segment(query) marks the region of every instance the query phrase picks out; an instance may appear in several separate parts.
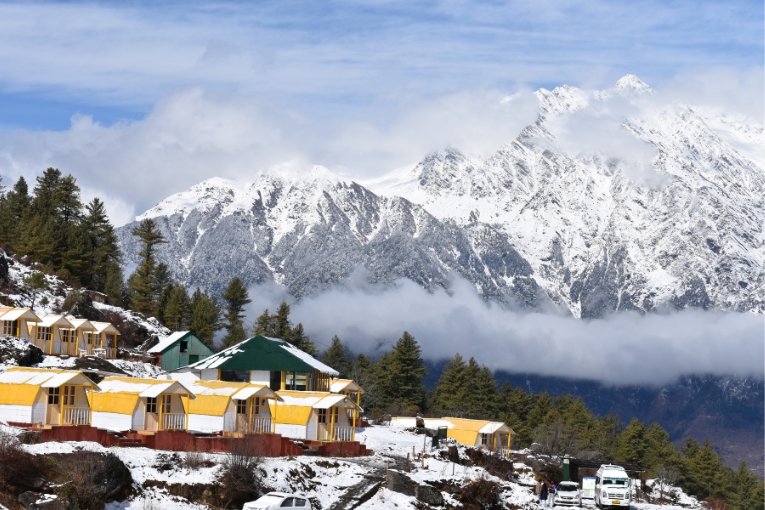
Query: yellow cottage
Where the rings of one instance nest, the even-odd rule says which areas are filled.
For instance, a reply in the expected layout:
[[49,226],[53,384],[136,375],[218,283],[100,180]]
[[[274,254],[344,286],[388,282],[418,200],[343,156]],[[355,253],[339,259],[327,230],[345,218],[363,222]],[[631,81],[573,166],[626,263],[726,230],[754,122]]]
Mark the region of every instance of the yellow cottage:
[[271,433],[275,430],[268,402],[280,398],[268,386],[250,383],[200,380],[184,381],[196,397],[190,400],[184,399],[188,414],[188,430],[200,432],[221,432],[229,434]]
[[328,392],[319,392],[282,390],[276,392],[282,401],[270,401],[271,413],[276,424],[275,431],[283,436],[298,439],[332,442],[337,441],[355,441],[355,429],[352,418],[362,409],[345,395],[336,394]]
[[32,328],[31,324],[39,322],[40,318],[29,308],[0,307],[0,334],[7,336],[14,336],[32,342],[33,337],[31,332]]
[[30,323],[32,337],[35,345],[45,353],[50,354],[60,354],[62,351],[62,346],[65,339],[68,343],[70,332],[75,329],[74,325],[62,315],[49,314],[40,317],[40,321],[35,323]]
[[115,326],[110,323],[106,322],[93,321],[92,323],[95,328],[89,354],[94,354],[109,359],[113,359],[117,357],[118,341],[120,333]]
[[37,425],[89,425],[91,421],[91,409],[88,397],[98,390],[98,386],[80,371],[18,367],[12,367],[0,375],[0,421]]
[[330,392],[345,395],[352,401],[356,403],[357,408],[353,410],[352,425],[354,430],[358,421],[361,401],[361,397],[364,392],[363,388],[354,381],[350,379],[332,379],[330,383]]
[[503,455],[510,452],[512,436],[512,431],[505,423],[486,420],[458,418],[450,417],[436,418],[392,417],[390,427],[413,428],[417,426],[417,422],[421,422],[425,429],[436,430],[441,427],[446,427],[448,437],[465,446],[483,448]]
[[134,430],[140,432],[154,432],[164,430],[187,430],[187,410],[184,404],[184,397],[194,399],[194,394],[179,381],[124,377],[106,377],[98,384],[101,391],[92,395],[92,426],[115,431]]
[[65,318],[72,324],[73,328],[69,330],[61,330],[61,350],[55,354],[65,354],[73,356],[81,356],[89,353],[82,348],[90,341],[96,329],[94,325],[86,319],[82,318],[76,318],[68,314]]

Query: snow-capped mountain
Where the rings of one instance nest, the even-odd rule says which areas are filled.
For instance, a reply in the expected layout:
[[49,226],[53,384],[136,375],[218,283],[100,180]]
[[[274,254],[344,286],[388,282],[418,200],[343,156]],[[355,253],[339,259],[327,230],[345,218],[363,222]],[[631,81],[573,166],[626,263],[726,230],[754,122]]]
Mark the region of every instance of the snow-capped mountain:
[[[485,298],[532,308],[545,307],[551,300],[578,317],[598,317],[610,311],[694,307],[765,312],[764,236],[765,204],[764,136],[762,126],[711,110],[676,104],[657,105],[651,88],[635,76],[626,75],[610,90],[587,91],[567,86],[538,91],[539,113],[537,120],[487,158],[470,157],[453,148],[428,155],[409,171],[364,184],[337,179],[321,168],[309,177],[294,178],[260,175],[245,187],[214,178],[167,199],[137,218],[154,217],[168,240],[158,255],[183,282],[219,291],[235,274],[250,284],[273,280],[283,284],[297,297],[340,284],[362,267],[372,283],[387,284],[406,277],[427,288],[448,287],[452,272],[470,281]],[[119,231],[128,261],[135,261],[138,249],[129,224]]]
[[[487,297],[534,309],[549,301],[532,276],[531,266],[511,246],[505,232],[484,224],[460,227],[450,220],[440,221],[419,206],[399,197],[382,197],[356,183],[339,181],[320,168],[308,178],[295,179],[265,175],[243,188],[218,178],[209,180],[167,199],[138,218],[154,218],[168,242],[159,248],[159,258],[168,264],[176,276],[191,285],[221,291],[233,276],[239,276],[248,285],[272,281],[284,284],[292,294],[299,297],[343,282],[362,267],[366,277],[373,284],[390,284],[399,278],[408,278],[427,288],[448,287],[453,272],[474,283],[477,289]],[[122,245],[129,260],[136,260],[138,247],[131,233],[133,223],[119,230]]]

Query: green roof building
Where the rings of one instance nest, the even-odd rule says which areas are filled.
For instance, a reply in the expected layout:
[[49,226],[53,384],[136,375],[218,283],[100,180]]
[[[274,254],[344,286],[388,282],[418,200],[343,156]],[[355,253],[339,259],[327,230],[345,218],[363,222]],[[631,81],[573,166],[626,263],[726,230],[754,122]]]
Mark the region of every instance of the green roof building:
[[214,354],[214,353],[205,343],[189,331],[177,331],[166,337],[160,339],[158,343],[146,352],[158,358],[158,364],[166,371],[172,371],[185,366],[196,363]]
[[242,381],[268,385],[275,390],[329,391],[331,377],[339,375],[337,371],[284,340],[259,335],[248,339],[197,362],[176,370],[176,372],[192,372],[197,378],[209,380]]

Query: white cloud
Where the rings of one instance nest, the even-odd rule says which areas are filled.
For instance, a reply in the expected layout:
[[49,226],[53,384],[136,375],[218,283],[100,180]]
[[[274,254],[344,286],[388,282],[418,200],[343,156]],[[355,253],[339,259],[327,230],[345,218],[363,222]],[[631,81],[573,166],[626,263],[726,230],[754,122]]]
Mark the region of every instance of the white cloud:
[[222,96],[194,88],[177,93],[159,102],[145,119],[104,126],[83,115],[75,115],[67,131],[17,131],[0,134],[0,173],[13,180],[22,175],[31,180],[45,168],[53,166],[75,176],[88,194],[111,198],[110,215],[116,224],[128,221],[134,210],[141,212],[167,196],[213,176],[248,182],[256,172],[286,166],[303,171],[318,163],[353,178],[362,178],[388,171],[397,166],[415,163],[427,153],[451,144],[470,152],[485,152],[515,137],[523,126],[534,119],[534,104],[532,94],[520,93],[514,102],[502,103],[498,93],[457,94],[415,104],[384,127],[369,121],[346,124],[338,119],[323,122],[270,108],[251,96]]
[[[392,289],[380,290],[357,284],[327,292],[292,305],[292,319],[303,323],[314,340],[325,349],[332,335],[337,334],[354,351],[374,354],[389,350],[405,329],[411,332],[422,346],[424,357],[431,360],[449,359],[457,352],[466,357],[472,356],[493,370],[590,379],[608,383],[657,385],[669,382],[684,374],[707,374],[763,377],[763,318],[754,314],[711,312],[692,310],[663,314],[616,313],[607,318],[587,321],[548,313],[521,313],[485,303],[467,282],[455,279],[449,293],[442,291],[430,293],[408,280],[400,280]],[[266,308],[266,299],[255,297],[254,310]],[[257,289],[250,296],[263,296]],[[273,296],[272,288],[266,296]]]

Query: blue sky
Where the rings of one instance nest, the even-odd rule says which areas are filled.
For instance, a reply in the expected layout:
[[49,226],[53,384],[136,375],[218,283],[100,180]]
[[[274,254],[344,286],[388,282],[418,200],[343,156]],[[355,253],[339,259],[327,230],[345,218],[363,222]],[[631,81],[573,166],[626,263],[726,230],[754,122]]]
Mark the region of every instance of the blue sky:
[[73,113],[89,114],[102,123],[139,118],[148,113],[157,101],[181,88],[200,86],[218,93],[250,94],[309,115],[382,116],[419,99],[470,90],[550,87],[562,83],[586,86],[605,86],[630,71],[657,87],[684,71],[726,66],[740,68],[763,65],[763,1],[670,1],[400,2],[378,1],[358,2],[266,1],[214,4],[179,2],[155,6],[153,2],[83,4],[13,3],[0,5],[0,124],[5,128],[64,129]]
[[[425,153],[449,144],[480,153],[512,138],[533,113],[526,108],[496,112],[503,96],[529,97],[532,90],[566,84],[589,88],[607,88],[625,73],[634,73],[657,89],[670,91],[680,100],[715,100],[761,121],[764,23],[763,1],[482,1],[274,1],[211,3],[200,2],[0,3],[0,173],[6,183],[22,175],[32,178],[51,164],[75,175],[88,193],[108,196],[125,219],[163,197],[213,175],[236,177],[278,164],[322,164],[347,175],[372,175],[415,162]],[[122,185],[123,177],[143,170],[158,180],[151,190]],[[204,168],[182,171],[200,160],[199,151],[205,151]]]

